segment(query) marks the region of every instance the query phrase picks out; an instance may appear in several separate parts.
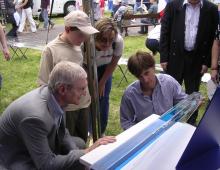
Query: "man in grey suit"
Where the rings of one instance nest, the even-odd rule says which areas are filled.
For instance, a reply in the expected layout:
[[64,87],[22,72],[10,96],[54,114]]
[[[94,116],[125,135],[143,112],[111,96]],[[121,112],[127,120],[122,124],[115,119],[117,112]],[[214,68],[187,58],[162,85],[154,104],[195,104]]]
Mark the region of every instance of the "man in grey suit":
[[115,141],[115,138],[110,136],[100,139],[89,148],[85,149],[85,144],[83,140],[77,137],[70,136],[68,130],[65,129],[64,114],[63,108],[69,104],[79,104],[80,98],[84,95],[86,95],[87,81],[87,75],[83,68],[77,64],[65,61],[57,64],[52,71],[50,75],[48,86],[42,86],[24,95],[16,100],[7,107],[0,119],[0,160],[6,168],[14,170],[30,170],[34,169],[51,170],[83,169],[84,168],[79,162],[79,157],[92,150],[102,144],[106,144]]

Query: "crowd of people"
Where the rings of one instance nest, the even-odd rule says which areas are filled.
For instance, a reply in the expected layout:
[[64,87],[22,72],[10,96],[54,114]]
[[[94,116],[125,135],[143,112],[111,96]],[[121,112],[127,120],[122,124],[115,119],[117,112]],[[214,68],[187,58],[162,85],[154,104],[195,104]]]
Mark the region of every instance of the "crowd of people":
[[[34,1],[32,0],[9,0],[4,2],[7,10],[6,19],[8,23],[11,23],[12,27],[10,31],[7,34],[7,36],[12,37],[17,37],[19,33],[20,34],[24,32],[24,30],[25,28],[27,32],[28,26],[29,24],[30,28],[30,29],[32,33],[36,33],[36,32],[39,27],[40,23],[39,24],[40,21],[36,21],[33,19],[32,8],[33,10]],[[49,28],[47,27],[53,28],[55,24],[49,19],[48,14],[50,10],[50,0],[41,0],[41,6],[40,4],[41,9],[40,16],[42,19],[41,21],[43,21],[43,28],[39,30],[46,30]]]
[[[112,18],[101,17],[93,27],[87,14],[80,10],[75,10],[64,17],[64,31],[58,35],[55,39],[48,43],[42,52],[37,83],[39,87],[18,98],[7,107],[0,117],[0,167],[17,170],[18,169],[85,169],[78,160],[81,156],[100,146],[117,141],[114,136],[105,136],[109,112],[109,97],[112,85],[112,75],[120,58],[123,54],[124,44],[123,38],[119,33],[116,24]],[[219,83],[219,32],[218,27],[219,19],[217,6],[206,0],[173,0],[167,4],[161,20],[161,25],[158,29],[160,33],[159,40],[157,37],[157,48],[152,49],[153,54],[159,52],[161,65],[165,73],[156,74],[154,56],[147,52],[141,51],[134,52],[129,58],[127,66],[130,73],[138,79],[129,85],[125,90],[121,99],[120,110],[120,119],[121,127],[126,130],[152,114],[161,115],[190,94],[199,90],[202,75],[211,67],[212,80]],[[83,54],[83,43],[87,41],[94,34],[95,54],[98,78],[98,91],[101,131],[102,137],[91,146],[86,148],[88,133],[91,133],[89,116],[90,112],[89,107],[92,102],[88,88],[87,75],[87,63]],[[0,41],[3,47],[3,53],[6,59],[10,58],[4,33],[0,26]],[[198,111],[187,121],[195,126]],[[154,38],[148,37],[145,44]],[[116,7],[113,1],[112,6],[114,10]],[[185,91],[181,86],[184,81]],[[19,26],[18,30],[22,30],[23,26]]]

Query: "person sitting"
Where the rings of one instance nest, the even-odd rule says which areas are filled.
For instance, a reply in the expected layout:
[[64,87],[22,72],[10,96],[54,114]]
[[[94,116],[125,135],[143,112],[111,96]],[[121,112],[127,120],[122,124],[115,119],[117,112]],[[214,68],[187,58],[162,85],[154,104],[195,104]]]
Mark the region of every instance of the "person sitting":
[[[157,0],[150,0],[151,5],[149,9],[146,11],[144,11],[148,14],[156,14],[158,10],[158,7]],[[143,18],[145,19],[141,19],[141,23],[148,24],[156,25],[158,21],[157,18]],[[148,33],[148,26],[141,26],[141,28],[139,32],[137,33],[144,34]]]
[[64,118],[65,114],[63,109],[69,104],[74,104],[78,105],[82,96],[86,95],[87,81],[87,75],[85,71],[82,67],[75,63],[67,61],[62,61],[55,66],[50,75],[48,86],[46,85],[33,90],[22,96],[9,105],[3,113],[0,119],[0,160],[6,168],[15,170],[46,169],[54,170],[57,169],[76,169],[78,170],[86,168],[79,163],[79,158],[83,155],[89,152],[100,145],[110,143],[115,141],[115,137],[111,136],[105,137],[98,140],[91,146],[89,148],[85,148],[85,142],[80,138],[71,136],[65,126]]
[[172,77],[166,74],[155,74],[155,62],[154,58],[150,54],[146,52],[138,51],[128,59],[128,69],[138,80],[129,85],[126,89],[123,95],[121,100],[120,111],[120,119],[121,127],[125,130],[146,118],[152,114],[156,114],[161,115],[187,96],[183,90],[180,84]]
[[118,21],[117,22],[117,25],[119,29],[121,34],[123,33],[123,30],[125,30],[125,36],[128,36],[128,32],[127,27],[122,28],[124,27],[122,26],[129,25],[131,21],[132,20],[123,20],[123,17],[126,15],[133,14],[133,9],[132,7],[128,5],[128,1],[127,0],[123,0],[121,3],[121,5],[118,9],[114,15],[114,20]]

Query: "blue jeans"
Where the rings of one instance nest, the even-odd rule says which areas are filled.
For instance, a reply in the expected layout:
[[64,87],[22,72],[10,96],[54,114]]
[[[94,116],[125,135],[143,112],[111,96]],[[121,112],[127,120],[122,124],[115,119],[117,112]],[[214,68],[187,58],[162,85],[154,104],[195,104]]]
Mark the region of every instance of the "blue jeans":
[[[104,134],[107,126],[108,121],[109,109],[109,97],[111,89],[112,83],[112,76],[110,76],[106,82],[105,87],[104,96],[100,97],[99,100],[99,106],[100,118],[101,134]],[[105,71],[106,65],[105,65],[97,68],[98,80],[100,80],[103,75]],[[90,116],[89,127],[89,132],[92,133],[92,119]]]
[[42,16],[44,20],[44,28],[47,28],[48,26],[49,20],[48,16],[48,12],[47,9],[42,9]]
[[[136,13],[140,10],[141,4],[141,2],[136,2],[134,6],[134,13]],[[139,11],[142,12],[142,11],[143,10]]]
[[99,98],[100,112],[101,129],[101,133],[102,135],[105,131],[107,126],[108,121],[109,109],[109,97],[111,89],[112,81],[112,76],[110,76],[105,85],[105,89],[104,96],[103,96]]
[[[108,121],[109,109],[109,97],[111,89],[112,83],[112,76],[110,76],[106,82],[105,87],[104,96],[100,97],[99,99],[100,113],[101,133],[102,135],[105,131],[107,126]],[[100,80],[105,71],[106,66],[107,65],[98,67],[97,71],[98,75],[98,79]]]

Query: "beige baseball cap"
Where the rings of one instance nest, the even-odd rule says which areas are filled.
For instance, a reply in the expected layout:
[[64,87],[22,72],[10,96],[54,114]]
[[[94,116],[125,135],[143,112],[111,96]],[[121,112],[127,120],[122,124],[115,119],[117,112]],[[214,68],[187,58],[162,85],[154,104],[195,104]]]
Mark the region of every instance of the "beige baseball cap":
[[64,17],[64,22],[65,26],[70,27],[76,27],[80,30],[86,34],[94,34],[99,32],[98,30],[94,28],[91,24],[90,19],[87,14],[82,11],[78,10],[74,11],[73,11],[69,13],[69,14]]

